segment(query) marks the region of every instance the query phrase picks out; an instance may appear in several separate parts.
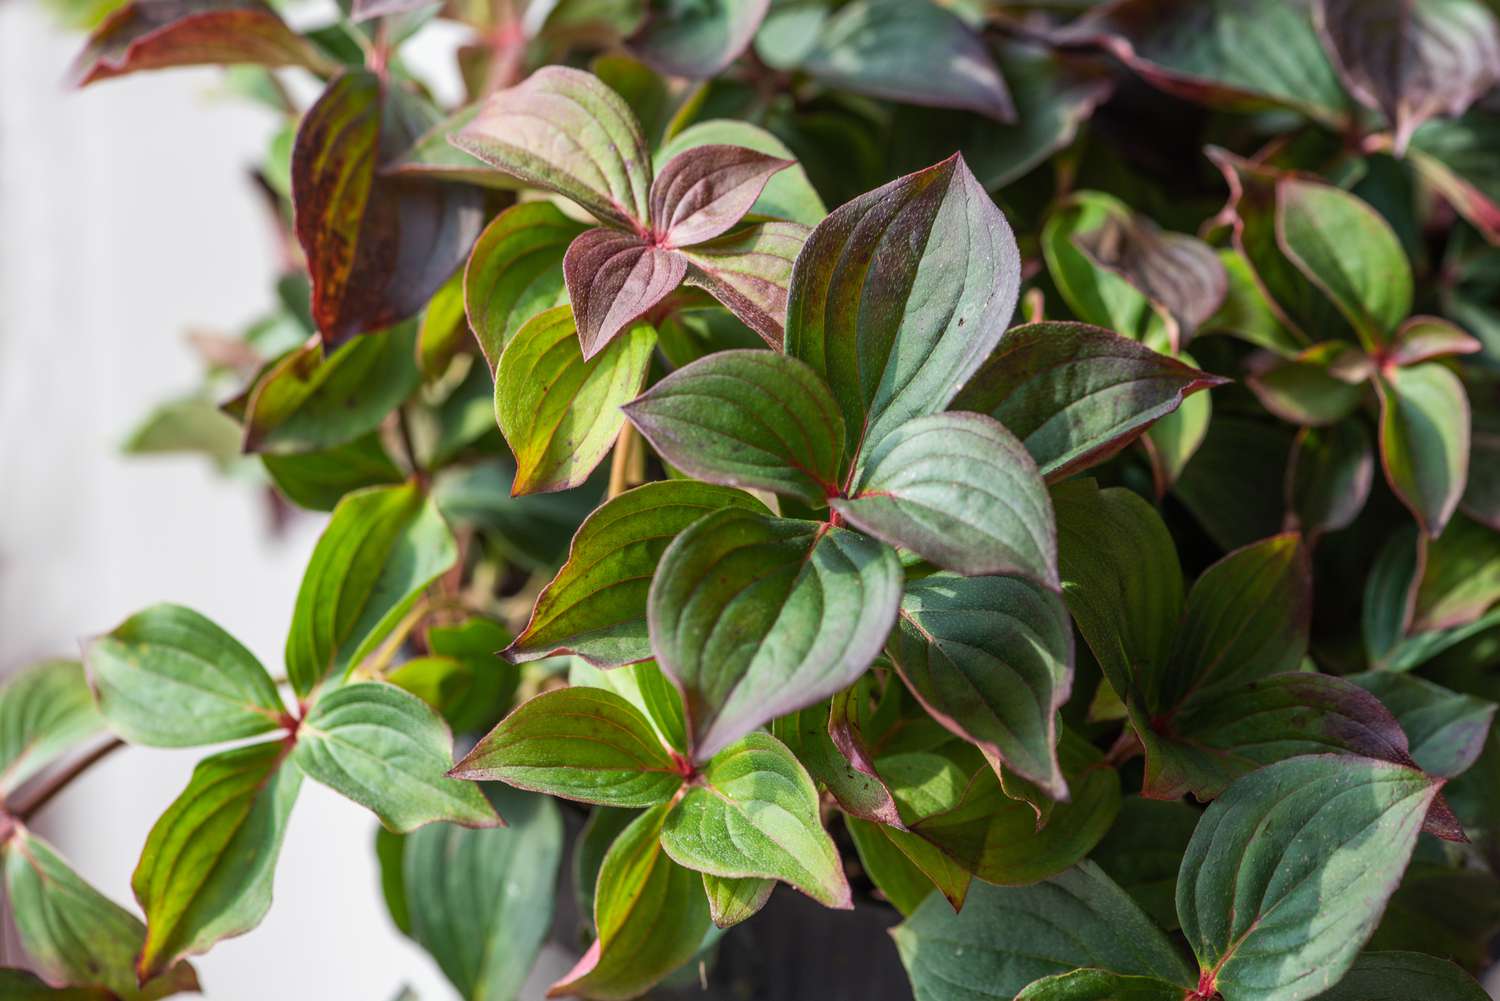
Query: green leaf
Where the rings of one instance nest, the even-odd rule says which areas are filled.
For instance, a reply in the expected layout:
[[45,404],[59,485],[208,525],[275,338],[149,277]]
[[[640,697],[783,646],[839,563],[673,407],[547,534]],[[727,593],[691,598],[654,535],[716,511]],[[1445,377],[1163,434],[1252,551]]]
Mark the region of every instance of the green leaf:
[[548,990],[549,996],[576,995],[601,1001],[621,1001],[638,996],[693,957],[712,926],[701,875],[676,864],[663,850],[660,839],[670,805],[662,804],[640,815],[621,833],[607,853],[600,868],[593,904],[597,939],[574,968]]
[[545,66],[520,84],[492,95],[472,122],[452,138],[453,144],[483,161],[534,186],[557,192],[582,206],[602,221],[630,229],[647,222],[651,167],[650,154],[636,118],[620,97],[591,74],[561,66]]
[[[1173,496],[1185,506],[1211,540],[1222,550],[1234,550],[1284,530],[1285,474],[1295,433],[1283,423],[1230,414],[1215,416],[1174,485],[1158,481],[1158,488],[1170,485]],[[1200,400],[1207,405],[1210,399],[1202,394],[1187,401],[1184,407],[1152,429],[1152,435]],[[1207,424],[1209,417],[1206,407],[1201,419]]]
[[1452,119],[1438,118],[1430,120],[1416,131],[1405,159],[1462,216],[1492,243],[1500,242],[1500,175],[1489,152],[1500,129],[1500,118],[1479,110],[1471,110],[1468,114]]
[[903,916],[909,917],[936,888],[947,899],[956,911],[963,907],[973,876],[919,837],[883,824],[869,822],[847,815],[845,821],[866,874]]
[[1346,419],[1326,429],[1304,428],[1295,439],[1286,477],[1287,506],[1294,525],[1310,538],[1349,527],[1363,509],[1372,485],[1374,466],[1373,450],[1369,435],[1361,422]]
[[1480,353],[1485,349],[1483,343],[1447,320],[1429,316],[1414,316],[1405,321],[1396,332],[1389,360],[1398,366],[1408,366],[1443,357]]
[[573,658],[569,666],[568,679],[570,685],[580,685],[603,689],[620,696],[646,716],[661,742],[670,749],[685,753],[687,748],[686,727],[681,695],[673,684],[653,661],[643,661],[613,669],[604,670],[596,668],[580,658]]
[[817,787],[789,750],[768,733],[749,733],[714,756],[669,813],[661,832],[661,847],[678,865],[723,878],[757,877],[784,881],[829,907],[847,909],[853,906],[837,849],[820,821]]
[[322,694],[298,727],[292,760],[307,775],[373,811],[387,828],[402,833],[436,821],[449,821],[472,827],[497,826],[500,822],[476,785],[446,776],[452,766],[452,737],[440,716],[421,699],[393,685],[377,682],[355,682]]
[[626,415],[667,463],[700,480],[785,494],[818,508],[838,492],[844,445],[844,424],[837,405],[817,375],[805,363],[770,351],[740,350],[714,353],[670,374],[623,408]]
[[1252,358],[1247,385],[1266,409],[1282,420],[1306,426],[1325,426],[1337,423],[1354,412],[1367,395],[1364,384],[1370,370],[1370,363],[1362,352],[1346,342],[1332,341],[1315,345],[1289,358],[1268,354]]
[[1206,810],[1184,857],[1176,893],[1183,930],[1199,961],[1205,988],[1221,992],[1228,1001],[1303,1001],[1338,983],[1375,927],[1409,859],[1425,815],[1441,785],[1411,767],[1347,756],[1315,755],[1284,760],[1239,779]]
[[550,202],[525,202],[506,209],[488,224],[475,243],[464,272],[463,291],[467,316],[492,372],[497,368],[504,348],[527,321],[543,311],[567,301],[561,266],[567,247],[587,226],[569,219]]
[[683,773],[646,718],[626,700],[610,691],[591,687],[572,687],[541,694],[522,704],[484,737],[450,774],[461,778],[504,782],[515,787],[584,802],[617,807],[646,807],[669,800],[683,783]]
[[1277,186],[1277,232],[1284,254],[1340,309],[1370,351],[1387,343],[1399,324],[1408,317],[1412,302],[1412,273],[1398,237],[1384,219],[1360,198],[1331,185],[1297,178],[1285,178]]
[[413,393],[420,383],[420,373],[412,362],[417,328],[411,323],[361,337],[325,355],[323,347],[315,342],[290,352],[259,377],[251,389],[244,418],[244,450],[262,453],[292,453],[327,449],[348,443],[378,428],[387,415]]
[[1406,525],[1395,530],[1376,555],[1364,583],[1362,599],[1362,634],[1366,655],[1377,667],[1397,649],[1409,626],[1413,612],[1414,594],[1423,569],[1425,553],[1415,525]]
[[534,316],[509,341],[497,369],[495,402],[498,423],[518,461],[512,495],[565,490],[581,484],[610,450],[625,420],[618,408],[638,394],[645,378],[655,340],[654,330],[644,322],[633,325],[586,362],[581,352],[571,307],[557,306]]
[[1489,996],[1473,978],[1449,961],[1433,956],[1407,952],[1370,952],[1360,956],[1346,975],[1330,990],[1317,996],[1317,1001],[1405,1001],[1419,998],[1425,1001],[1485,1001]]
[[903,599],[898,627],[886,651],[904,681],[930,715],[959,736],[977,745],[997,768],[1002,764],[1037,785],[1051,798],[1065,799],[1068,791],[1057,757],[1057,714],[1071,691],[1073,644],[1071,624],[1061,597],[1023,579],[937,574],[910,583]]
[[647,623],[647,597],[652,577],[665,549],[678,534],[708,513],[727,507],[765,513],[763,504],[741,491],[685,480],[670,480],[642,485],[612,498],[584,520],[572,542],[567,562],[537,598],[527,625],[503,655],[517,664],[561,653],[573,653],[598,666],[613,667],[651,657]]
[[120,448],[128,455],[203,454],[222,466],[231,463],[240,456],[243,436],[239,424],[211,401],[194,395],[160,403],[132,431]]
[[1182,1001],[1183,987],[1155,978],[1123,975],[1100,969],[1082,969],[1034,982],[1016,996],[1016,1001]]
[[1132,217],[1130,208],[1115,196],[1095,191],[1080,191],[1070,195],[1049,213],[1040,236],[1041,249],[1051,278],[1062,298],[1074,315],[1085,323],[1119,332],[1133,339],[1141,339],[1155,318],[1148,298],[1121,273],[1102,266],[1088,254],[1075,238],[1091,233],[1117,230]]
[[1147,799],[1139,796],[1126,796],[1114,824],[1089,856],[1105,873],[1125,890],[1159,927],[1171,931],[1178,927],[1175,909],[1175,890],[1179,864],[1202,812],[1181,800],[1168,801]]
[[759,878],[727,879],[704,873],[702,877],[712,920],[716,927],[726,929],[742,922],[753,916],[763,908],[775,886],[775,880]]
[[794,267],[787,311],[786,353],[809,363],[824,378],[843,410],[851,459],[911,418],[942,411],[997,345],[1012,314],[1020,284],[1019,253],[1006,220],[958,155],[860,196],[832,212],[810,235]]
[[1433,362],[1386,372],[1375,380],[1381,407],[1379,442],[1382,464],[1388,483],[1431,538],[1441,535],[1463,494],[1466,481],[1470,447],[1470,409],[1467,395],[1459,379],[1440,363]]
[[1100,9],[1065,32],[1064,40],[1087,40],[1099,44],[1152,85],[1187,100],[1235,110],[1253,110],[1271,106],[1286,106],[1334,128],[1344,123],[1350,114],[1349,103],[1304,6],[1295,0],[1125,0]]
[[345,444],[318,451],[290,454],[261,453],[261,461],[279,492],[294,504],[310,510],[331,511],[345,495],[366,487],[399,484],[405,478],[386,451],[378,432],[370,432]]
[[1500,533],[1461,514],[1449,522],[1440,536],[1426,544],[1421,578],[1412,596],[1411,632],[1424,632],[1464,626],[1477,620],[1500,599]]
[[1289,532],[1237,550],[1209,567],[1195,583],[1188,596],[1182,623],[1173,643],[1169,664],[1159,679],[1145,678],[1146,705],[1155,713],[1179,705],[1190,694],[1297,670],[1306,650],[1310,625],[1312,595],[1308,553],[1299,536]]
[[[734,145],[783,159],[795,159],[792,151],[775,135],[749,122],[731,119],[714,119],[695,123],[674,135],[656,151],[654,162],[658,170],[683,150],[706,145]],[[823,201],[811,184],[802,166],[796,163],[772,176],[750,210],[752,215],[783,219],[809,226],[816,225],[827,213]]]
[[393,833],[382,826],[375,827],[374,848],[379,870],[382,896],[392,922],[403,935],[411,936],[411,921],[402,870],[407,836]]
[[399,486],[372,488],[351,494],[339,502],[309,561],[298,595],[286,647],[286,667],[293,688],[299,696],[307,696],[324,680],[357,664],[385,638],[416,602],[424,589],[458,559],[454,537],[419,483],[413,482]]
[[675,538],[663,554],[651,585],[648,606],[651,640],[660,667],[683,691],[695,761],[700,763],[770,719],[818,702],[851,685],[878,654],[895,619],[903,576],[899,560],[890,548],[853,532],[817,523],[772,518],[734,507],[705,516]]
[[1129,692],[1136,674],[1146,665],[1164,664],[1168,656],[1184,605],[1184,585],[1175,547],[1163,519],[1149,503],[1122,486],[1101,490],[1093,480],[1081,480],[1060,485],[1053,490],[1064,597],[1081,633],[1115,693],[1123,697]]
[[[199,988],[193,968],[183,961],[143,985],[138,983],[134,963],[145,937],[145,927],[137,917],[115,904],[78,876],[49,844],[23,828],[11,836],[3,853],[6,890],[21,945],[38,971],[57,983],[105,988],[124,1001],[145,1001]],[[0,995],[13,998],[0,981]]]
[[[1212,400],[1207,394],[1198,394],[1184,400],[1177,410],[1168,414],[1147,430],[1141,441],[1151,466],[1154,483],[1158,494],[1164,494],[1176,484],[1187,471],[1190,463],[1205,442],[1211,430]],[[1177,355],[1184,362],[1195,365],[1194,359],[1185,352]]]
[[953,403],[955,409],[988,413],[1020,439],[1048,481],[1058,480],[1107,460],[1146,431],[1154,422],[1176,410],[1189,395],[1228,381],[1197,370],[1111,331],[1076,323],[1042,322],[1013,327]]
[[55,988],[48,986],[46,982],[22,969],[0,968],[0,991],[10,1001],[116,1001],[116,996],[104,989],[86,988]]
[[453,360],[462,348],[469,332],[463,293],[463,268],[453,274],[433,295],[422,315],[415,349],[417,366],[426,380],[431,381],[441,378],[448,370]]
[[1027,887],[1003,888],[976,882],[962,911],[956,913],[940,898],[929,897],[919,910],[892,932],[918,1001],[1008,1001],[1036,979],[1069,972],[1080,967],[1098,967],[1125,975],[1166,979],[1184,991],[1192,989],[1196,981],[1173,945],[1124,892],[1094,864],[1085,862],[1045,881]]
[[53,660],[39,663],[16,674],[0,687],[0,800],[57,759],[104,730],[105,722],[97,710],[82,664],[69,660]]
[[[1417,860],[1409,866],[1401,885],[1391,899],[1380,924],[1366,949],[1374,950],[1408,950],[1444,956],[1468,970],[1483,970],[1488,962],[1486,945],[1500,927],[1500,880],[1489,873]],[[1445,788],[1445,795],[1457,799],[1454,783]]]
[[551,929],[556,880],[563,850],[564,826],[557,806],[547,799],[498,788],[490,792],[495,806],[508,819],[508,828],[467,829],[450,824],[432,824],[406,837],[402,858],[402,880],[411,918],[411,936],[428,951],[463,998],[506,1001],[517,997]]
[[1494,703],[1469,695],[1456,693],[1424,679],[1385,671],[1374,671],[1350,676],[1348,680],[1374,695],[1396,717],[1409,742],[1410,755],[1425,773],[1444,778],[1451,778],[1463,773],[1478,759],[1490,730],[1497,708]]
[[927,0],[854,0],[828,17],[799,67],[830,86],[876,97],[926,106],[957,108],[977,112],[1001,122],[1013,122],[1016,116],[1011,97],[994,59],[978,34],[951,12]]
[[[1059,745],[1059,757],[1071,799],[1039,809],[1034,796],[1019,800],[1020,785],[1014,775],[999,776],[991,766],[982,767],[967,777],[957,802],[934,814],[912,819],[912,831],[941,849],[948,857],[983,881],[1003,885],[1023,885],[1053,876],[1084,858],[1107,832],[1118,810],[1121,798],[1119,775],[1104,763],[1101,753],[1081,739],[1064,733]],[[893,785],[899,803],[902,791]]]
[[274,683],[257,659],[228,633],[200,614],[182,606],[160,604],[136,614],[109,633],[90,642],[84,653],[97,690],[100,709],[113,730],[132,743],[168,748],[220,743],[271,731],[282,727],[285,710]]
[[722,72],[748,47],[772,0],[706,0],[706,2],[685,5],[669,3],[659,4],[640,32],[630,39],[631,49],[664,74],[705,80]]
[[891,544],[902,546],[946,569],[969,575],[1018,574],[1055,589],[1058,583],[1056,538],[1050,500],[1034,460],[1019,441],[994,419],[982,414],[951,412],[914,418],[893,430],[871,451],[857,490],[851,498],[830,500],[830,507],[855,526]]
[[830,735],[832,706],[823,702],[778,718],[772,722],[772,734],[788,748],[816,782],[825,787],[846,813],[858,818],[898,826],[902,823],[890,793],[862,746],[851,747],[855,754],[846,754]]
[[147,935],[136,966],[142,979],[157,976],[186,955],[205,952],[219,940],[249,931],[261,922],[270,907],[274,872],[289,814],[301,785],[302,772],[285,760],[288,748],[283,742],[267,742],[222,752],[199,761],[186,788],[156,822],[148,836],[130,883],[147,921]]

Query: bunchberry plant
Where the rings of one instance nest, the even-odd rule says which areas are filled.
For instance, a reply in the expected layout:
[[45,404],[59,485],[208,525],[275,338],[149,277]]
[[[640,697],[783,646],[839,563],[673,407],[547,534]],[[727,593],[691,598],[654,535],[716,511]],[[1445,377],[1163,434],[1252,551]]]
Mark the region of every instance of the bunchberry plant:
[[[0,688],[0,848],[10,909],[33,972],[0,971],[3,998],[157,998],[198,986],[190,959],[265,917],[284,828],[304,781],[322,782],[373,812],[389,914],[468,999],[515,999],[549,936],[579,956],[549,995],[621,1000],[701,977],[775,893],[901,913],[892,941],[920,1001],[1476,1001],[1500,921],[1500,750],[1491,734],[1500,676],[1500,17],[1491,0],[412,0],[354,0],[304,32],[260,0],[132,0],[96,25],[76,69],[82,84],[173,65],[229,64],[240,89],[284,114],[258,173],[290,252],[273,311],[240,337],[208,345],[205,384],[147,418],[132,451],[199,451],[266,484],[280,504],[330,514],[292,606],[283,663],[268,668],[199,611],[159,604],[86,642],[82,660],[41,663]],[[75,774],[121,744],[212,748],[146,839],[131,885],[140,916],[87,884],[27,825]],[[460,108],[438,108],[402,46],[437,16],[472,29],[456,54],[468,96]],[[553,930],[566,854],[579,920]],[[857,996],[807,968],[822,997]]]

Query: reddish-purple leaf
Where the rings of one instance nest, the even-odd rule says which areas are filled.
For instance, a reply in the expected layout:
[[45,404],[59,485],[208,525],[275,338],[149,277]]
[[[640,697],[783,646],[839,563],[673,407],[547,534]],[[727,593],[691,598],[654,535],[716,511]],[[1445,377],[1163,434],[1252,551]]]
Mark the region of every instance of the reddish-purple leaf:
[[1413,316],[1397,330],[1389,356],[1390,362],[1400,366],[1407,366],[1442,357],[1480,352],[1483,346],[1480,342],[1447,320],[1428,316]]
[[450,140],[453,145],[523,182],[562,194],[607,223],[644,233],[652,174],[651,156],[636,116],[621,97],[592,74],[561,66],[546,66],[518,85],[492,94],[476,117]]
[[710,240],[725,233],[741,220],[753,205],[772,176],[795,162],[739,146],[725,145],[705,145],[691,148],[675,156],[664,167],[651,186],[649,211],[652,228],[663,248],[684,247]]
[[773,349],[780,349],[783,343],[789,290],[794,263],[810,232],[808,227],[792,222],[768,222],[751,225],[717,239],[678,252],[688,264],[687,284],[701,287],[730,310]]
[[595,227],[574,238],[563,259],[563,272],[578,329],[578,336],[585,361],[603,349],[621,330],[660,302],[683,282],[688,263],[677,253],[650,245],[638,235]]
[[1181,350],[1199,326],[1218,310],[1228,290],[1228,275],[1216,252],[1204,242],[1185,234],[1164,231],[1143,214],[1110,214],[1100,227],[1073,235],[1073,243],[1098,266],[1119,275],[1143,294],[1169,318],[1169,332],[1174,350]]
[[72,73],[79,86],[139,71],[187,66],[249,64],[268,66],[300,66],[321,74],[331,72],[331,63],[285,24],[272,8],[255,0],[137,0],[111,15],[90,37],[85,48],[75,62]]
[[306,255],[313,286],[312,314],[326,346],[336,346],[352,336],[386,327],[417,313],[463,262],[484,221],[481,193],[465,186],[391,180],[379,175],[379,165],[408,147],[415,133],[435,118],[423,103],[365,71],[350,71],[333,82],[306,115],[298,131],[292,156],[292,187],[296,233]]
[[1363,103],[1384,113],[1394,131],[1394,146],[1398,155],[1404,151],[1415,128],[1434,115],[1458,116],[1500,80],[1500,27],[1495,14],[1480,0],[1318,0],[1314,7],[1318,27],[1348,90]]

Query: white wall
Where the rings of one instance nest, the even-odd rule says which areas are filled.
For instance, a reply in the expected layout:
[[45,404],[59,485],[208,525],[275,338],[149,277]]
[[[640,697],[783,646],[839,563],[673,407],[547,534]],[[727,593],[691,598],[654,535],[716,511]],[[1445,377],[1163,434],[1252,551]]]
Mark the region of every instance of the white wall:
[[[235,329],[269,304],[272,255],[269,235],[246,179],[272,124],[266,114],[237,101],[216,100],[214,70],[145,74],[71,92],[61,82],[79,41],[30,4],[0,3],[0,470],[0,675],[46,655],[76,653],[79,637],[105,630],[148,603],[167,599],[192,605],[217,620],[275,669],[300,574],[319,527],[310,517],[279,542],[268,537],[265,511],[243,484],[224,482],[198,460],[125,460],[117,443],[153,402],[194,383],[197,367],[181,336],[189,328]],[[211,1001],[390,998],[406,982],[428,1000],[453,997],[432,962],[390,926],[379,898],[371,846],[374,821],[362,810],[309,781],[292,818],[269,917],[253,934],[223,943],[197,963]],[[48,808],[38,825],[88,878],[119,902],[130,904],[129,876],[152,821],[184,785],[198,753],[128,749],[108,759]]]

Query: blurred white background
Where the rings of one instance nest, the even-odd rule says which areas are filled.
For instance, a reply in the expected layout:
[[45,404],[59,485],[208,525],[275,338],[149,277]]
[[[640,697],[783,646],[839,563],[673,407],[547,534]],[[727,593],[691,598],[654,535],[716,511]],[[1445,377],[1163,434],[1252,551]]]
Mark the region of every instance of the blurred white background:
[[[220,75],[212,70],[143,74],[76,91],[64,86],[65,71],[82,41],[31,3],[0,3],[0,458],[7,477],[0,485],[0,677],[46,655],[77,655],[79,638],[107,630],[134,611],[162,599],[191,605],[218,621],[276,670],[296,589],[320,523],[306,516],[282,540],[269,537],[264,506],[246,485],[218,478],[207,463],[190,459],[126,459],[119,442],[153,403],[196,384],[198,366],[182,337],[188,328],[234,330],[271,305],[271,236],[247,177],[274,125],[268,113],[215,94]],[[213,1001],[384,1000],[408,983],[426,1000],[455,996],[425,953],[395,932],[379,899],[370,814],[309,781],[290,823],[268,919],[248,936],[224,942],[197,963],[206,996]],[[133,909],[128,879],[151,823],[185,784],[199,752],[128,748],[97,766],[47,809],[36,825],[98,888]]]

